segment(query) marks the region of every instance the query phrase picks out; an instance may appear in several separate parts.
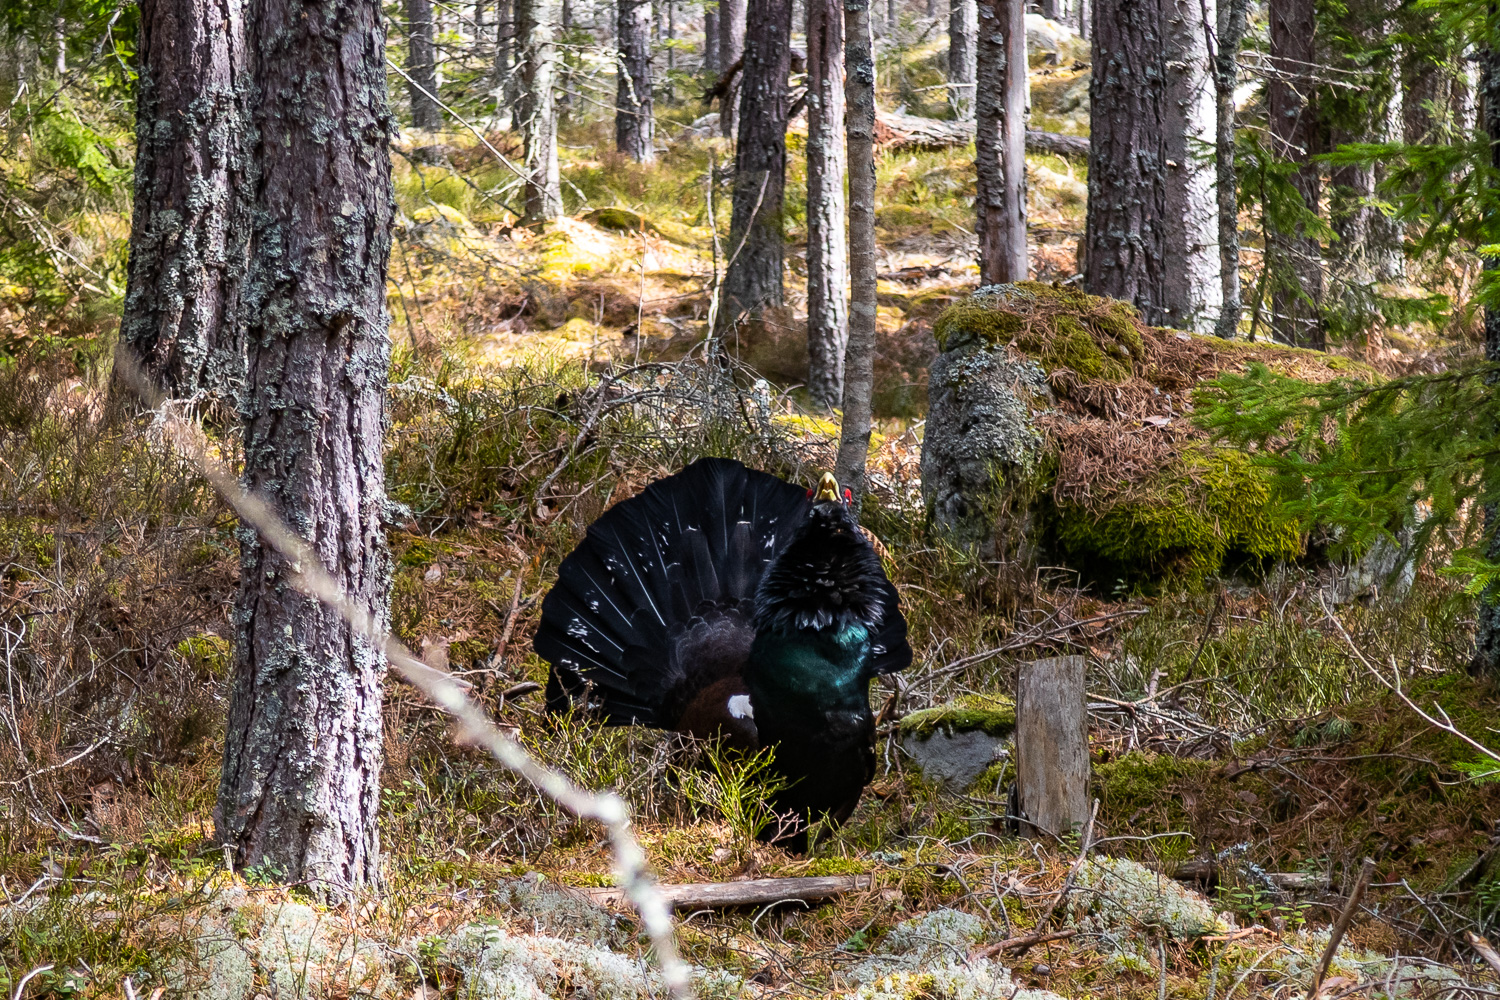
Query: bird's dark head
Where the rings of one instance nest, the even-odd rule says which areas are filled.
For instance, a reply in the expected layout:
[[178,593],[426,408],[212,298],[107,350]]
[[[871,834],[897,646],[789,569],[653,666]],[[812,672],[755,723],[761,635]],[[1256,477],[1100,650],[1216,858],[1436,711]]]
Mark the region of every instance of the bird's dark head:
[[840,490],[834,476],[824,472],[817,488],[808,491],[812,504],[790,540],[767,569],[757,589],[755,623],[758,631],[822,630],[860,624],[874,629],[886,614],[885,577],[877,554],[854,520],[850,490]]

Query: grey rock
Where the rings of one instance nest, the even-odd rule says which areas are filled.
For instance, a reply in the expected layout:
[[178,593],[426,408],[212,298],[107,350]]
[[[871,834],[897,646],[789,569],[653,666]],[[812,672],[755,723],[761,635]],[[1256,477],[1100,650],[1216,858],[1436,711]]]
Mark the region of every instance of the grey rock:
[[924,776],[950,789],[956,790],[968,787],[992,764],[1008,754],[1010,740],[978,730],[949,733],[942,730],[938,730],[925,737],[909,733],[903,738],[902,747],[918,764]]

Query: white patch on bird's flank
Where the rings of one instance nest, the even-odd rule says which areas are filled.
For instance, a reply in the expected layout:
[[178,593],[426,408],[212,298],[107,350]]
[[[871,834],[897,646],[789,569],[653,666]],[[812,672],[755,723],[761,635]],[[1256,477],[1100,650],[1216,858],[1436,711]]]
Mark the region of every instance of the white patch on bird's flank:
[[727,706],[732,717],[738,719],[754,717],[753,708],[749,695],[738,694],[730,697]]

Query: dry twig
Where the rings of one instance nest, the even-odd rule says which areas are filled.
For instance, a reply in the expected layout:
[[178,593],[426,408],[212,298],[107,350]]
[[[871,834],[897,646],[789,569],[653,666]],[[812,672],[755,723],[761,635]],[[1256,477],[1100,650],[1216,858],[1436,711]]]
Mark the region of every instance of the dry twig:
[[[691,997],[689,972],[678,953],[670,912],[648,871],[645,854],[633,834],[628,807],[614,792],[591,793],[575,785],[565,775],[534,760],[515,741],[495,725],[482,708],[466,696],[463,686],[445,671],[432,668],[413,655],[363,607],[348,599],[309,544],[289,529],[264,500],[245,491],[237,479],[208,450],[200,429],[158,410],[167,439],[199,467],[208,481],[262,540],[288,561],[290,582],[300,592],[335,609],[358,635],[384,653],[399,673],[457,721],[460,738],[489,751],[499,761],[577,817],[597,820],[606,828],[614,856],[616,877],[639,914],[656,952],[667,987],[680,1000]],[[139,368],[123,355],[116,359],[117,370],[145,401],[159,403]]]

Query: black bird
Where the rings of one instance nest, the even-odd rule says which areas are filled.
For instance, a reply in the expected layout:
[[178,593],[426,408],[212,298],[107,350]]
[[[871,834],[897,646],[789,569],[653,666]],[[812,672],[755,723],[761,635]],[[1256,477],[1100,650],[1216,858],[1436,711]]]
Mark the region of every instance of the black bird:
[[825,816],[840,824],[848,818],[875,771],[874,722],[867,695],[870,679],[908,666],[912,656],[896,591],[849,510],[850,496],[826,473],[816,490],[804,489],[729,459],[704,458],[605,512],[560,567],[558,580],[544,601],[534,649],[552,665],[546,696],[550,711],[582,704],[613,725],[640,725],[722,739],[744,752],[774,746],[774,768],[790,782],[771,805],[793,823],[771,833],[790,850],[806,850],[806,822]]

